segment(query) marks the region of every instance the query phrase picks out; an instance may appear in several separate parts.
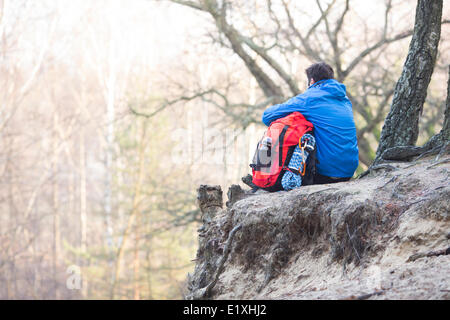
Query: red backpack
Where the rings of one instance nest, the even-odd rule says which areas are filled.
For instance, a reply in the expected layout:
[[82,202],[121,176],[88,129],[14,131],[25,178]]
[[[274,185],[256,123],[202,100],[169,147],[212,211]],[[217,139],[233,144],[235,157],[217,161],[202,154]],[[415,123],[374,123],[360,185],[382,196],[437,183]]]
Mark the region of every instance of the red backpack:
[[[259,142],[251,165],[252,171],[252,182],[258,187],[271,192],[283,190],[281,184],[281,180],[286,170],[293,153],[301,138],[306,133],[313,133],[313,127],[312,123],[308,122],[302,114],[298,112],[293,112],[287,116],[272,122],[262,138]],[[315,167],[315,154],[307,160]],[[301,185],[311,184],[308,179]],[[311,165],[306,165],[306,170],[310,171]]]

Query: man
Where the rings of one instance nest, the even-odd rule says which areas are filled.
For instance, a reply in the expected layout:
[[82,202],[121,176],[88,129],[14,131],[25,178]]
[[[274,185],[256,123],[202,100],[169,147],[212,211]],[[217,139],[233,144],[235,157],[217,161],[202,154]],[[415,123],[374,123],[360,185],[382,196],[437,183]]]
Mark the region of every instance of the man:
[[358,165],[358,150],[356,132],[351,103],[346,94],[346,87],[334,79],[334,72],[330,65],[320,62],[312,65],[305,70],[308,80],[308,89],[302,94],[297,95],[286,102],[269,107],[263,114],[262,121],[268,126],[274,121],[296,111],[300,112],[304,117],[314,125],[314,135],[316,140],[317,156],[316,174],[314,178],[314,184],[320,184],[347,181],[352,177]]

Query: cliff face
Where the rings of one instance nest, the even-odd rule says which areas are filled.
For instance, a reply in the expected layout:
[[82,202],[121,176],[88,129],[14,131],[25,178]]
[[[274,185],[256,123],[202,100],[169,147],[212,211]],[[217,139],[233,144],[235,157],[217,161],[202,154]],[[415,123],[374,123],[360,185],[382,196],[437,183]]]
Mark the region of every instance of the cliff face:
[[197,255],[195,272],[188,276],[189,299],[367,299],[450,299],[450,189],[449,178],[450,156],[437,162],[432,157],[415,163],[392,163],[358,180],[336,184],[307,186],[287,192],[269,193],[262,191],[252,194],[242,190],[239,186],[233,186],[228,192],[229,200],[226,207],[222,209],[222,192],[219,186],[200,186],[199,191],[199,204],[203,214],[204,224],[199,230],[199,247]]

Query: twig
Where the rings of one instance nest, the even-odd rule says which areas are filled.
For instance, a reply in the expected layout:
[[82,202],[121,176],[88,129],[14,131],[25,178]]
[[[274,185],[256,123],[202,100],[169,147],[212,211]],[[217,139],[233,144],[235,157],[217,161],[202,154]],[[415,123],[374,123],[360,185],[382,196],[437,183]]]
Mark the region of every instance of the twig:
[[[438,154],[435,159],[435,161],[438,161],[441,157],[443,155],[446,153],[448,146],[450,146],[450,141],[448,141],[444,143],[441,148]],[[449,83],[450,85],[450,82]]]
[[311,195],[325,191],[333,190],[337,190],[339,189],[334,187],[330,187],[328,188],[322,189],[308,194],[307,196],[310,197]]
[[385,290],[378,290],[380,291],[375,291],[371,293],[360,295],[358,296],[352,295],[348,297],[343,299],[344,300],[365,300],[371,297],[376,295],[380,295],[385,293]]
[[391,171],[397,170],[397,168],[391,165],[387,164],[380,164],[378,165],[369,167],[369,169],[368,169],[359,176],[358,179],[360,179],[369,174],[373,171],[380,169],[387,169]]
[[388,184],[396,180],[398,176],[394,176],[382,186],[377,189],[383,188]]
[[434,148],[425,152],[424,152],[416,157],[414,160],[414,162],[418,161],[418,160],[422,159],[422,158],[435,153],[439,150],[440,150],[441,146],[438,146]]
[[201,289],[199,290],[201,290],[199,294],[196,298],[199,299],[209,296],[212,289],[214,287],[217,282],[220,275],[223,271],[224,267],[224,265],[228,257],[231,247],[231,246],[235,233],[243,227],[241,226],[243,225],[239,224],[233,228],[230,232],[228,236],[228,238],[224,247],[223,256],[222,256],[218,267],[215,275],[213,279],[205,288]]
[[207,94],[216,93],[218,91],[214,89],[210,89],[205,91],[196,93],[194,95],[190,96],[182,96],[175,99],[171,101],[167,100],[165,100],[163,104],[162,104],[154,111],[150,113],[145,113],[138,111],[131,106],[129,106],[129,111],[136,116],[142,116],[140,117],[150,118],[156,115],[167,107],[175,104],[181,101],[190,101],[203,96]]
[[409,165],[402,168],[403,169],[407,169],[411,167],[415,166],[419,164],[417,161],[418,160],[414,161]]
[[355,251],[358,258],[358,261],[361,261],[361,259],[357,250],[355,246],[354,247],[353,238],[358,229],[356,229],[354,233],[352,234],[354,235],[350,235],[349,228],[348,229],[348,224],[346,223],[347,234],[348,234],[350,242],[351,242],[352,246]]
[[357,300],[364,300],[376,295],[377,296],[383,294],[384,294],[384,290],[380,291],[376,291],[368,294],[361,295],[356,297]]
[[409,204],[408,203],[408,208],[415,204],[425,201],[429,200],[431,198],[427,197],[422,199],[421,199],[413,202]]
[[412,262],[420,258],[427,257],[437,256],[444,255],[449,255],[450,253],[450,247],[436,251],[432,251],[424,253],[418,253],[410,256],[406,262]]
[[450,158],[446,158],[448,159],[445,159],[441,161],[435,163],[427,167],[426,169],[429,169],[438,165],[441,164],[450,162]]

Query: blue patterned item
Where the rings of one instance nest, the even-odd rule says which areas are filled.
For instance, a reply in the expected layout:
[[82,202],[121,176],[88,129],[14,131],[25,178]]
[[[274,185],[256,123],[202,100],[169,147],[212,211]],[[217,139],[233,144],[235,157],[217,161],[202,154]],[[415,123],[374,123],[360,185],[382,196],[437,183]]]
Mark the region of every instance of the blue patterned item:
[[[287,169],[283,176],[281,183],[284,190],[291,190],[300,187],[302,182],[301,175],[296,174],[288,170]],[[298,144],[297,145],[291,158],[289,163],[288,168],[302,172],[303,170],[303,159],[302,152]],[[313,136],[309,134],[304,134],[301,139],[301,143],[304,144],[305,140],[309,139],[308,143],[304,150],[304,155],[305,157],[304,162],[306,163],[309,153],[307,150],[308,146],[315,147],[315,140]]]

